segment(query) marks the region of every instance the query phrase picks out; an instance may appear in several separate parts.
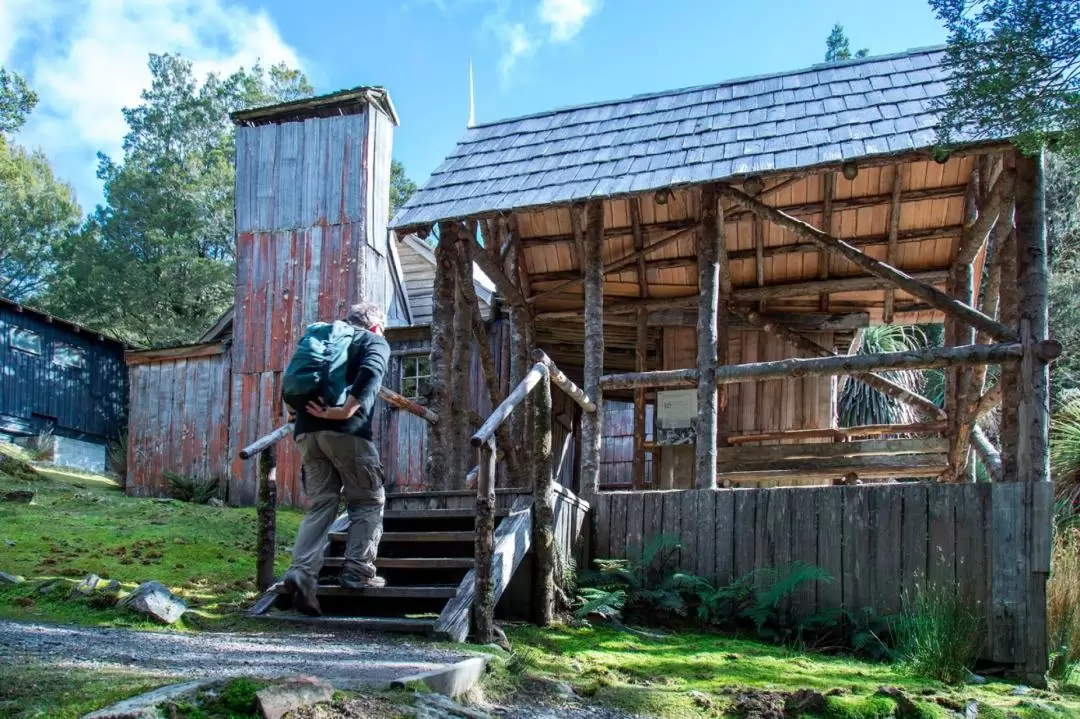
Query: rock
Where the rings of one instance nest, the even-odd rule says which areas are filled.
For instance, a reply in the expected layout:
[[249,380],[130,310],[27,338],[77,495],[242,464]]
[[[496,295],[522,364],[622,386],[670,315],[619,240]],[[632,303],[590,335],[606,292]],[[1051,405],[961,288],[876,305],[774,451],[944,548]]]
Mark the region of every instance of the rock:
[[555,682],[552,686],[552,690],[556,695],[565,699],[577,699],[577,694],[571,685],[565,682]]
[[332,700],[334,689],[330,684],[313,677],[296,677],[260,690],[256,693],[256,705],[263,719],[280,719],[287,713],[308,706]]
[[876,694],[888,697],[892,699],[896,702],[899,719],[922,719],[924,713],[917,704],[900,689],[893,687],[881,687]]
[[110,580],[106,583],[98,586],[97,591],[104,593],[119,593],[122,588],[120,582],[117,580]]
[[964,712],[964,719],[978,719],[980,715],[980,704],[974,700],[970,700],[966,706]]
[[1013,696],[1024,696],[1029,694],[1033,691],[1031,687],[1024,685],[1018,685],[1009,693]]
[[21,503],[28,504],[32,502],[35,496],[35,492],[28,490],[15,490],[0,494],[0,501],[12,503]]
[[14,547],[18,544],[14,541],[9,539],[5,539],[4,544],[8,547]]
[[965,683],[975,685],[984,685],[987,683],[987,679],[985,677],[969,672],[965,679]]
[[826,697],[821,693],[807,689],[803,689],[790,694],[785,701],[785,712],[793,716],[801,716],[805,714],[822,715],[826,713],[828,705]]
[[492,715],[480,710],[460,705],[447,697],[439,694],[416,694],[415,699],[415,705],[409,709],[417,719],[493,719]]
[[688,694],[697,706],[703,709],[709,709],[713,708],[715,702],[712,698],[703,692],[695,690],[691,690]]
[[24,577],[16,575],[12,575],[4,572],[0,572],[0,585],[17,585],[22,583],[25,581]]
[[89,574],[87,577],[73,586],[69,594],[69,598],[73,598],[77,596],[87,597],[92,595],[96,592],[103,581],[97,574]]
[[140,613],[146,614],[158,621],[167,624],[172,624],[179,620],[188,607],[185,602],[171,593],[164,585],[156,581],[150,581],[142,584],[121,600],[120,605]]
[[163,687],[141,695],[124,700],[109,707],[85,715],[82,719],[159,719],[158,705],[194,696],[198,690],[216,681],[215,679],[203,679],[195,681]]
[[207,505],[220,508],[225,506],[225,503],[220,499],[216,497],[212,497],[207,501]]

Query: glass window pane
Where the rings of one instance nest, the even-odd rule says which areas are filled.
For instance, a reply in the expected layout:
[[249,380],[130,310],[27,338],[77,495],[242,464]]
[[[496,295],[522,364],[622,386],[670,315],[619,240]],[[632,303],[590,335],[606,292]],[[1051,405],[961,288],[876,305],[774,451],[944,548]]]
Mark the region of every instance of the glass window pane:
[[12,347],[31,354],[41,355],[41,337],[37,334],[29,330],[18,328],[12,328],[10,332],[10,342]]
[[72,368],[81,368],[85,366],[85,354],[83,350],[63,343],[56,343],[53,349],[53,364],[63,367]]

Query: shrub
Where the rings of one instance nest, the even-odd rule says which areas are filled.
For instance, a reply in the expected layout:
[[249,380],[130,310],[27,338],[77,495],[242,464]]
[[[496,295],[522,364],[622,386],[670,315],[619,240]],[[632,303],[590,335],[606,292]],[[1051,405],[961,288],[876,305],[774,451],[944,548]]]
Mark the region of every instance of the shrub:
[[127,471],[128,449],[128,436],[126,432],[122,432],[119,437],[108,444],[106,461],[107,467],[107,471],[118,479],[122,485],[126,485]]
[[1050,676],[1066,682],[1072,678],[1080,661],[1080,542],[1075,529],[1067,528],[1055,530],[1051,572],[1047,586],[1048,624],[1051,655],[1050,660]]
[[986,640],[985,623],[982,617],[971,609],[966,601],[956,596],[950,587],[918,588],[913,595],[905,593],[902,599],[903,611],[894,629],[897,646],[897,657],[915,674],[951,684],[962,683],[966,678]]
[[164,472],[163,476],[170,486],[170,496],[177,500],[199,504],[207,504],[211,498],[217,496],[220,485],[218,478],[207,479],[182,475],[171,472]]
[[678,616],[684,616],[688,613],[686,601],[683,595],[684,588],[699,578],[674,571],[674,558],[681,546],[677,539],[664,535],[652,539],[643,549],[641,556],[635,559],[595,559],[597,571],[586,573],[579,580],[580,586],[575,603],[574,617],[583,620],[593,614],[607,619],[620,619],[624,610],[640,615],[650,615],[656,618]]
[[32,461],[49,461],[53,459],[56,445],[56,441],[51,428],[46,428],[30,439],[26,446],[26,452]]

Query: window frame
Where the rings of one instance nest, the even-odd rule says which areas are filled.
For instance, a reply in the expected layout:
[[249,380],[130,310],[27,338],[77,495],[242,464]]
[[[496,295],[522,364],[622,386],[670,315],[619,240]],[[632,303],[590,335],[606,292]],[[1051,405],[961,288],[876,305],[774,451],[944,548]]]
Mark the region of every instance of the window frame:
[[[426,397],[423,390],[430,386],[431,377],[430,356],[426,353],[412,353],[403,355],[400,357],[399,384],[401,394],[408,399],[421,404],[426,403]],[[410,382],[412,387],[411,392],[409,388]],[[420,372],[422,367],[425,372]]]
[[[8,342],[11,349],[18,351],[31,356],[42,357],[44,352],[44,340],[41,334],[30,329],[13,325],[9,327],[8,336]],[[29,349],[18,344],[16,338],[17,335],[27,335],[32,336],[36,341],[37,349]]]
[[[54,341],[51,348],[52,354],[50,362],[51,366],[55,366],[67,370],[76,370],[85,369],[87,365],[88,359],[86,350],[71,344],[59,341]],[[79,357],[79,362],[76,364],[61,361],[57,354],[59,350],[66,350],[72,352],[75,356]]]

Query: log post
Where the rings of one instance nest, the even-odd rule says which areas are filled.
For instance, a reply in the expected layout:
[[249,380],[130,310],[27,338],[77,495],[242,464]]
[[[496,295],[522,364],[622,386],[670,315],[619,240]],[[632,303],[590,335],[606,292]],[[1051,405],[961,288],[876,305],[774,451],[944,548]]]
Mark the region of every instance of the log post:
[[718,343],[717,314],[721,306],[726,314],[726,305],[720,306],[719,278],[720,273],[718,245],[723,242],[722,219],[718,219],[718,200],[714,184],[702,188],[702,225],[697,243],[699,300],[697,330],[697,368],[698,372],[697,401],[698,412],[695,447],[695,488],[700,489],[715,489],[717,485],[717,440],[718,390],[716,382]]
[[[998,382],[1001,396],[1001,417],[999,431],[1004,482],[1014,482],[1018,480],[1017,451],[1019,398],[1018,394],[1019,368],[1012,364],[1002,365]],[[1017,279],[1017,234],[1014,230],[1007,236],[1002,252],[999,320],[1004,324],[1011,327],[1017,326],[1019,313]]]
[[456,300],[456,273],[455,244],[457,229],[454,223],[444,222],[439,224],[439,241],[435,248],[436,266],[432,300],[433,304],[430,355],[431,387],[430,406],[442,420],[429,428],[425,484],[428,489],[437,490],[448,488],[451,484],[449,455],[452,436],[452,417],[450,387],[451,378],[450,369],[452,350],[454,311]]
[[585,257],[586,261],[584,285],[585,295],[585,348],[583,389],[597,406],[597,411],[583,416],[582,421],[581,456],[581,482],[584,496],[587,501],[599,491],[600,454],[602,433],[603,407],[600,379],[603,372],[604,352],[603,319],[603,200],[591,200],[587,206],[587,227],[585,241]]
[[496,501],[495,489],[496,453],[493,441],[489,440],[480,446],[479,451],[474,549],[475,559],[475,595],[473,607],[474,632],[477,643],[488,644],[494,641],[494,583],[492,575],[492,561],[494,550],[494,536]]
[[542,377],[536,387],[532,410],[532,430],[534,478],[533,485],[534,507],[533,541],[536,563],[535,623],[542,627],[548,626],[553,619],[555,590],[554,585],[555,557],[554,534],[554,493],[552,483],[552,405],[550,376],[546,365],[539,363],[535,367],[542,369]]
[[[468,461],[468,450],[470,399],[471,388],[470,373],[473,328],[471,306],[468,301],[465,285],[472,289],[471,267],[472,261],[471,245],[474,241],[469,235],[475,235],[475,231],[458,225],[456,239],[452,248],[455,264],[454,280],[455,292],[450,378],[450,388],[451,424],[448,428],[449,474],[447,485],[449,489],[463,489],[466,475],[472,465]],[[459,270],[463,251],[467,255],[468,281]]]
[[276,553],[276,507],[277,497],[276,474],[276,448],[272,445],[260,450],[258,462],[259,481],[258,494],[257,562],[256,569],[258,590],[264,591],[274,584],[275,578],[274,564]]
[[[889,216],[888,243],[886,258],[887,264],[895,267],[898,245],[903,179],[901,164],[895,164],[893,168],[892,186]],[[883,320],[884,324],[892,324],[894,316],[895,298],[895,290],[891,288],[885,291],[884,299]]]
[[[645,481],[646,451],[645,446],[646,434],[646,389],[638,389],[634,391],[633,482],[633,489],[638,490],[644,489]],[[639,308],[637,317],[635,355],[635,370],[639,372],[647,371],[647,365],[648,311]]]
[[1024,352],[1020,363],[1017,387],[1018,403],[1017,479],[1027,484],[1025,491],[1026,524],[1030,533],[1026,543],[1025,564],[1028,573],[1027,610],[1025,634],[1027,645],[1025,669],[1029,681],[1043,686],[1048,668],[1048,640],[1046,584],[1050,567],[1051,535],[1048,442],[1049,408],[1049,368],[1036,349],[1048,336],[1048,290],[1047,237],[1044,198],[1044,156],[1040,153],[1032,157],[1018,156],[1017,161],[1016,206],[1016,244],[1019,333]]
[[[833,214],[833,203],[835,191],[835,172],[830,170],[822,174],[823,207],[822,212],[822,230],[828,235],[832,236]],[[819,279],[827,280],[829,276],[830,253],[820,248],[818,257],[819,265]],[[829,312],[829,295],[826,291],[819,295],[819,307],[822,312]]]

